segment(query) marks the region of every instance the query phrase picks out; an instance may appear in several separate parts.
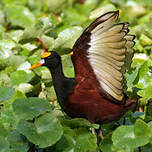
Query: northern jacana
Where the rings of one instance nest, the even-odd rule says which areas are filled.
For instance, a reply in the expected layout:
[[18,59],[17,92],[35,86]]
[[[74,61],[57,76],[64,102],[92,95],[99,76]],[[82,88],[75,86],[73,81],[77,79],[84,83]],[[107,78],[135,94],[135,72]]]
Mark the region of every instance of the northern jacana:
[[30,69],[33,69],[40,66],[46,66],[50,70],[52,77],[53,84],[54,86],[58,101],[60,105],[67,115],[73,118],[77,117],[82,118],[86,118],[92,123],[97,123],[101,124],[119,120],[122,115],[130,109],[133,109],[136,105],[134,100],[130,100],[124,93],[123,90],[125,86],[125,82],[123,74],[130,66],[133,54],[133,49],[135,36],[130,34],[129,35],[128,23],[116,23],[119,16],[119,11],[113,11],[104,14],[96,19],[90,26],[88,26],[76,42],[73,47],[71,58],[74,66],[75,74],[75,78],[69,78],[65,77],[62,68],[61,58],[55,51],[45,52],[42,55],[42,60],[38,63],[32,66]]

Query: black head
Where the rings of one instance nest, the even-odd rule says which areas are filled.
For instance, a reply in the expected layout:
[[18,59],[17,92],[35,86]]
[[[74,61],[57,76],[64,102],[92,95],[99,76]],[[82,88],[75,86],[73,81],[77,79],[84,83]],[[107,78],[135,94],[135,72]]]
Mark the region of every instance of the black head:
[[44,60],[44,62],[42,66],[47,66],[49,68],[54,68],[59,67],[57,66],[61,64],[61,58],[56,52],[52,51],[48,52],[50,53],[50,55],[46,57],[43,58],[43,54],[42,56],[42,60]]
[[61,66],[61,58],[56,52],[52,51],[48,52],[45,52],[42,54],[40,62],[37,63],[33,65],[30,69],[33,69],[41,66],[45,66],[51,69],[53,69],[59,66],[60,64]]

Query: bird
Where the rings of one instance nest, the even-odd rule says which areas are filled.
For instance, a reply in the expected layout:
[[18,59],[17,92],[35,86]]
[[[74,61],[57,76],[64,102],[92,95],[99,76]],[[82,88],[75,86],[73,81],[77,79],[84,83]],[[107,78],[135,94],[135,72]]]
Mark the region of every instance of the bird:
[[44,51],[41,56],[41,61],[31,66],[30,70],[34,69],[41,66],[46,66],[49,70],[52,76],[52,80],[55,90],[58,101],[62,109],[69,117],[74,118],[84,118],[88,120],[92,123],[102,124],[117,121],[129,110],[133,110],[136,106],[136,101],[131,99],[127,96],[125,92],[126,86],[126,82],[124,76],[125,71],[130,68],[134,52],[133,47],[135,44],[135,35],[129,34],[129,28],[128,30],[129,23],[127,22],[118,23],[119,11],[111,11],[104,14],[99,17],[88,26],[81,35],[76,41],[72,49],[72,52],[70,53],[72,62],[74,67],[75,74],[75,78],[69,78],[64,76],[62,65],[62,61],[60,56],[57,52],[53,51]]

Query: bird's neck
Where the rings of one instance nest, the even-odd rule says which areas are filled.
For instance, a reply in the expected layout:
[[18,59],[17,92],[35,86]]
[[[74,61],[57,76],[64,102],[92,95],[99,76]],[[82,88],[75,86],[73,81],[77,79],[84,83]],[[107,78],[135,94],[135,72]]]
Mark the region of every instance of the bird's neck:
[[[60,63],[57,67],[53,68],[49,68],[50,71],[52,76],[53,84],[56,83],[54,84],[60,84],[61,85],[65,77],[63,71],[62,64]],[[59,82],[60,82],[61,83],[59,83]]]
[[[64,109],[63,107],[65,102],[66,102],[68,94],[67,92],[69,91],[66,87],[68,84],[67,79],[69,79],[65,77],[63,71],[62,64],[60,64],[55,68],[49,68],[52,76],[52,80],[55,90],[58,101],[61,107]],[[71,89],[70,87],[69,89]]]
[[49,68],[52,76],[52,80],[55,90],[57,96],[59,99],[59,95],[62,95],[64,91],[64,81],[65,77],[63,71],[62,64],[59,64],[57,67],[53,68]]

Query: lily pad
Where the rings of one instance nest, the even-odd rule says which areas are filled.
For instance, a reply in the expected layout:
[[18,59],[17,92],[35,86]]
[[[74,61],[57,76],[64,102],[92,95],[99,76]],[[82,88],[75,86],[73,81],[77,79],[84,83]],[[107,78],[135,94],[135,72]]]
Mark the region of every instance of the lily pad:
[[33,14],[27,7],[20,5],[10,4],[8,4],[5,6],[6,8],[8,19],[11,24],[15,26],[19,26],[24,28],[31,25],[35,22],[35,16]]
[[22,83],[27,83],[28,82],[33,78],[34,74],[33,73],[29,73],[29,74],[24,71],[20,70],[20,71],[13,72],[10,77],[12,85],[18,85]]
[[18,132],[15,130],[11,132],[10,132],[8,136],[8,139],[10,146],[11,151],[16,152],[14,151],[18,152],[16,151],[20,152],[18,151],[23,152],[27,152],[29,148],[28,142],[25,140],[24,139],[22,135]]
[[54,44],[54,48],[59,48],[57,49],[62,48],[72,48],[76,40],[80,35],[82,32],[82,27],[76,26],[74,27],[68,28],[64,30],[58,34],[58,38],[56,39]]
[[26,98],[19,98],[14,101],[13,105],[13,109],[18,118],[27,120],[31,120],[36,117],[40,115],[50,111],[52,110],[51,106],[48,101],[38,98],[37,98],[32,97],[28,99]]
[[5,59],[14,54],[12,52],[12,47],[13,49],[16,45],[13,41],[5,39],[1,40],[0,41],[0,59]]
[[44,115],[43,115],[37,118],[36,118],[34,123],[23,120],[21,120],[18,126],[18,128],[19,132],[25,136],[28,140],[36,145],[37,145],[41,148],[44,148],[52,145],[56,143],[61,137],[63,133],[62,127],[59,122],[58,119],[53,116],[49,113]]
[[14,93],[14,89],[9,87],[3,86],[5,87],[0,87],[0,102],[2,102],[6,100],[9,100],[12,96]]

